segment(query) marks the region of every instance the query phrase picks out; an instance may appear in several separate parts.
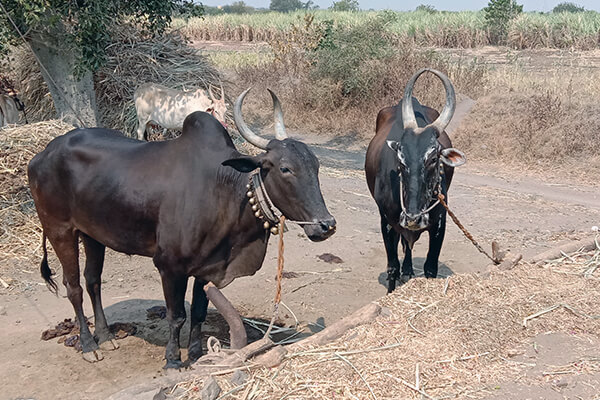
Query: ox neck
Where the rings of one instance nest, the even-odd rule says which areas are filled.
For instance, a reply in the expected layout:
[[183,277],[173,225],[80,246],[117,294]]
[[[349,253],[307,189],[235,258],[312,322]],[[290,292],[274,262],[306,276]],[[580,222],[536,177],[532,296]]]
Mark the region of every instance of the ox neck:
[[280,218],[283,214],[275,207],[266,190],[261,176],[260,169],[256,169],[249,174],[249,182],[246,187],[248,190],[247,195],[255,216],[262,224],[265,230],[269,230],[274,234],[278,234],[279,224]]

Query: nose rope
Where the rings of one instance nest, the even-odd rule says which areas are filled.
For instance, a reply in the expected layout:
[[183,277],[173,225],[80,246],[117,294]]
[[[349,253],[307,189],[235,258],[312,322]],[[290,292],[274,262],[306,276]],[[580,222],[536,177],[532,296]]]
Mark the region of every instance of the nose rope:
[[[399,174],[400,186],[400,203],[402,212],[406,215],[409,215],[405,207],[404,200],[404,194],[402,178]],[[426,214],[432,210],[440,203],[440,199],[436,195],[437,200],[430,206],[426,209],[417,214],[416,217],[422,216],[422,215]],[[441,182],[440,184],[441,179],[438,179],[436,190],[434,190],[434,196],[437,193],[441,193]]]

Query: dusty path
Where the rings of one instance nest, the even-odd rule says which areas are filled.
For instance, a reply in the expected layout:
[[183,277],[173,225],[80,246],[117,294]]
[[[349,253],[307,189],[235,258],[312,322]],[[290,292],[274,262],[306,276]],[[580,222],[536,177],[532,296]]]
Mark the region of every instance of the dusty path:
[[[72,315],[72,309],[61,288],[61,298],[54,297],[41,285],[36,265],[22,264],[23,276],[32,283],[25,292],[0,288],[0,376],[4,377],[0,398],[71,399],[89,399],[102,398],[125,387],[163,374],[162,368],[167,329],[165,320],[151,321],[146,318],[146,308],[163,303],[159,278],[149,258],[123,256],[109,251],[104,274],[103,296],[109,321],[133,322],[138,328],[137,335],[120,341],[121,350],[105,354],[105,361],[89,365],[72,349],[56,343],[56,339],[46,342],[40,340],[41,331]],[[379,219],[375,204],[368,192],[362,170],[365,145],[347,137],[330,140],[311,137],[307,141],[314,143],[322,164],[321,184],[327,204],[338,221],[338,232],[329,241],[311,243],[297,226],[291,225],[286,237],[286,271],[296,273],[283,282],[283,301],[302,323],[312,330],[331,323],[368,302],[385,295],[385,256],[379,230]],[[456,172],[450,198],[451,206],[471,232],[487,247],[493,238],[505,246],[529,256],[566,241],[588,235],[591,225],[600,225],[600,197],[598,189],[573,183],[549,184],[533,178],[501,173],[498,168],[469,164]],[[270,317],[274,292],[276,243],[272,240],[264,267],[255,276],[239,279],[225,289],[224,293],[245,316],[253,318]],[[481,273],[488,263],[462,235],[454,225],[449,224],[440,260],[440,277],[455,273]],[[415,253],[416,272],[420,274],[426,251],[426,237],[417,243]],[[342,263],[329,263],[317,258],[326,252],[342,258]],[[282,316],[288,324],[294,322],[290,312],[283,309]],[[89,301],[85,298],[86,314],[91,315]],[[60,279],[60,269],[54,261],[53,268],[58,270]],[[208,323],[206,329],[216,334]]]

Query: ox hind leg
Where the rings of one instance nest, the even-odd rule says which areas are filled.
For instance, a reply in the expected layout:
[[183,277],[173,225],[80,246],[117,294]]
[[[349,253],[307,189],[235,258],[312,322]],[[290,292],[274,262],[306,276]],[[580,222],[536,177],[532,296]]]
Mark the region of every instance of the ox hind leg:
[[396,286],[396,280],[398,279],[400,272],[400,265],[398,257],[398,245],[400,237],[399,233],[390,225],[388,223],[385,217],[381,214],[381,229],[387,257],[387,266],[388,294],[395,290]]
[[191,308],[191,321],[189,342],[188,349],[188,358],[190,362],[196,362],[202,355],[201,327],[207,316],[208,300],[203,287],[208,283],[195,277],[193,291],[193,298]]
[[86,265],[84,271],[84,275],[86,282],[86,288],[91,300],[93,308],[95,321],[95,329],[94,336],[101,349],[106,350],[114,350],[119,347],[115,340],[114,335],[110,332],[103,309],[101,298],[101,276],[103,269],[105,250],[105,246],[87,235],[82,233],[82,237],[86,256]]
[[83,290],[80,284],[78,232],[71,227],[67,227],[63,229],[58,229],[55,225],[52,230],[46,230],[47,237],[52,245],[59,260],[63,268],[63,282],[67,291],[67,296],[72,304],[79,324],[80,332],[80,341],[83,353],[83,357],[86,361],[93,362],[99,361],[103,359],[101,352],[89,329],[86,319],[83,312]]

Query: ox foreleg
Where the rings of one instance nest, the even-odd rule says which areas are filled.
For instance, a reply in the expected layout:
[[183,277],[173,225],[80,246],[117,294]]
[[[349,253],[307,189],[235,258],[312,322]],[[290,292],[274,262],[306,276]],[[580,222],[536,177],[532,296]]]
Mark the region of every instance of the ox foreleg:
[[404,283],[408,282],[414,275],[412,255],[412,249],[407,240],[406,240],[403,235],[401,239],[404,255],[402,266],[402,274],[401,281]]
[[145,118],[138,116],[138,121],[137,136],[138,140],[146,140],[147,136],[147,127],[149,120]]
[[194,283],[192,304],[191,307],[191,323],[188,350],[188,357],[189,361],[194,362],[200,358],[203,354],[202,347],[201,327],[207,316],[208,300],[203,286],[208,283],[195,277]]
[[424,266],[424,275],[428,278],[437,278],[439,258],[445,234],[446,222],[446,211],[444,210],[437,212],[437,208],[442,207],[439,204],[431,213],[437,216],[431,220],[432,227],[429,231],[429,248]]
[[169,270],[169,266],[162,268],[159,264],[157,266],[160,272],[167,310],[167,319],[170,330],[170,334],[166,349],[165,357],[166,361],[165,369],[172,368],[180,369],[184,366],[181,360],[180,343],[180,332],[182,327],[186,320],[185,299],[188,277],[184,274],[177,273]]
[[399,233],[394,228],[388,224],[387,220],[382,214],[381,219],[381,229],[387,257],[387,268],[388,294],[395,290],[396,284],[396,280],[398,279],[400,272],[400,265],[398,257],[398,245],[400,237]]
[[94,324],[95,328],[94,335],[98,343],[103,350],[114,350],[119,347],[115,340],[114,335],[110,332],[103,309],[101,298],[101,276],[103,269],[105,250],[105,246],[87,235],[82,234],[83,243],[86,256],[86,265],[84,271],[84,275],[86,282],[86,288],[91,300],[93,308],[95,320]]

